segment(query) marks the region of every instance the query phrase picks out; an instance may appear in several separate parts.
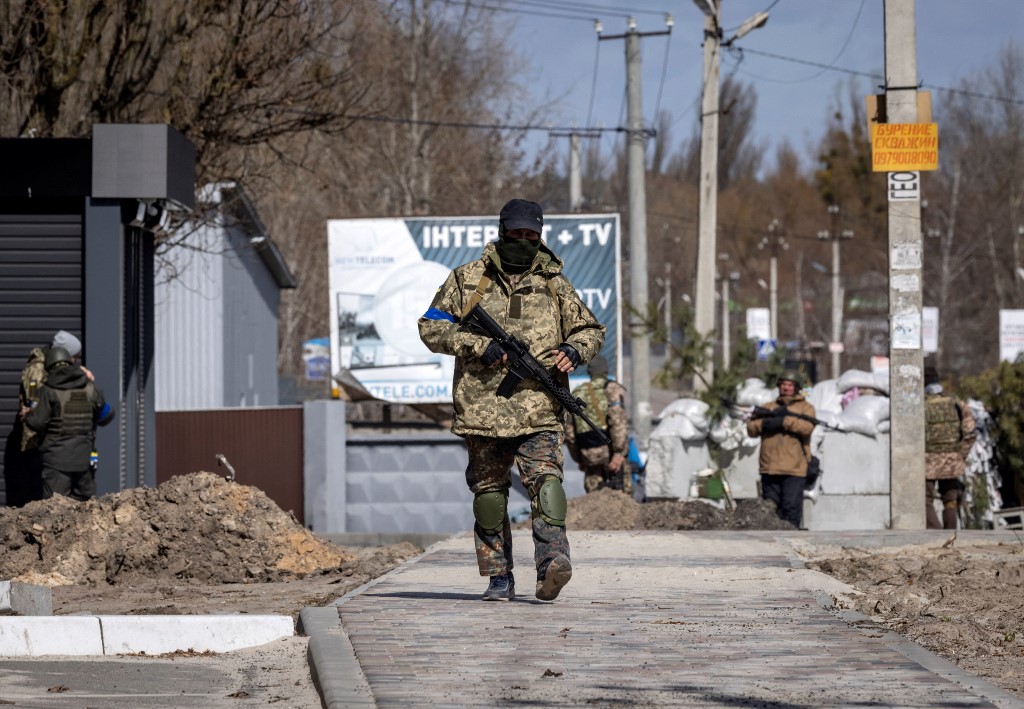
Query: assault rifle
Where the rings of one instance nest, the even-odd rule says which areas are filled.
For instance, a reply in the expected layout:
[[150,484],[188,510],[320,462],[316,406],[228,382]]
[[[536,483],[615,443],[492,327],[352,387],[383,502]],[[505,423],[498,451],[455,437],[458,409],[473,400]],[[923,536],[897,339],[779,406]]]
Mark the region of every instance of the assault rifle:
[[[800,419],[837,431],[842,431],[843,429],[816,418],[788,410],[786,407],[779,407],[775,409],[769,409],[759,406],[754,406],[751,412],[751,418],[754,419],[791,416]],[[732,406],[738,406],[734,404],[729,404]]]
[[507,366],[508,373],[498,387],[497,395],[507,399],[511,397],[520,383],[526,379],[531,379],[537,382],[566,410],[585,421],[604,444],[609,445],[611,441],[600,427],[587,417],[583,411],[587,404],[583,400],[573,396],[569,389],[561,385],[542,363],[538,361],[530,352],[526,344],[508,333],[477,303],[462,320],[462,324],[471,330],[488,336],[500,345],[508,356]]

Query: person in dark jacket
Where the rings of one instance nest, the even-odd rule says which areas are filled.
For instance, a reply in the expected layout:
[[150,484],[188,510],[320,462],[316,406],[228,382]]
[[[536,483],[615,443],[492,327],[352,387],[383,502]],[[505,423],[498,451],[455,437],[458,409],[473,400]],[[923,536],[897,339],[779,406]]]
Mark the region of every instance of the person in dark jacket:
[[116,415],[113,408],[106,403],[100,389],[80,366],[73,363],[73,358],[65,348],[56,346],[48,350],[45,357],[46,380],[40,391],[38,403],[24,417],[25,425],[41,434],[42,438],[39,448],[42,458],[43,493],[47,499],[58,493],[82,501],[96,497],[95,473],[90,464],[94,443],[95,427],[108,425]]

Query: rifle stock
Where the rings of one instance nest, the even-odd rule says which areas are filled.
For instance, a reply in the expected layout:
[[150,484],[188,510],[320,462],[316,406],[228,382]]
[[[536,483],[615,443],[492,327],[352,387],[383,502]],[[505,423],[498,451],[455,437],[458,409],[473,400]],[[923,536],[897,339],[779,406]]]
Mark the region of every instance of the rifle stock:
[[470,311],[462,320],[462,324],[472,330],[488,336],[500,345],[508,356],[507,366],[508,373],[499,385],[496,395],[509,399],[521,383],[527,379],[532,379],[542,386],[563,408],[584,420],[606,445],[612,443],[604,432],[582,411],[586,406],[585,402],[577,397],[573,397],[570,391],[559,383],[546,367],[533,356],[524,342],[506,332],[478,303]]

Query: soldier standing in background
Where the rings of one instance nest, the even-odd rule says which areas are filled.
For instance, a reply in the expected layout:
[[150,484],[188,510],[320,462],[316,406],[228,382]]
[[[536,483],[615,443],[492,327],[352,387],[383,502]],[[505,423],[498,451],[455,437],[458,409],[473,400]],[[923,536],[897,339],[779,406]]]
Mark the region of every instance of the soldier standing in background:
[[[21,374],[19,389],[19,409],[5,446],[4,457],[4,468],[6,504],[13,507],[19,507],[32,501],[45,498],[42,481],[42,461],[39,451],[39,433],[24,425],[24,416],[38,404],[39,396],[46,379],[45,358],[48,347],[34,347],[31,351]],[[60,330],[54,336],[50,347],[61,347],[68,352],[73,362],[78,363],[81,358],[82,346],[80,340],[68,331]],[[88,369],[80,365],[82,371],[91,382],[95,378]]]
[[[976,422],[967,404],[945,393],[936,367],[926,367],[924,372],[925,392],[926,506],[927,529],[957,529],[958,513],[964,487],[962,480],[967,456],[976,438]],[[935,511],[934,502],[937,498],[942,500],[942,516],[941,523]]]
[[53,346],[45,354],[46,380],[39,393],[38,403],[24,415],[24,424],[41,435],[39,449],[42,459],[43,496],[47,498],[59,493],[83,502],[96,496],[95,472],[91,463],[96,425],[105,426],[114,419],[114,410],[105,402],[102,392],[63,347]]
[[574,388],[573,395],[585,401],[588,414],[605,429],[605,433],[611,440],[610,444],[604,444],[583,420],[570,414],[566,414],[566,443],[571,455],[584,472],[584,489],[589,493],[604,487],[620,489],[627,493],[632,493],[632,475],[626,463],[628,455],[628,424],[624,401],[626,390],[622,385],[609,379],[609,363],[605,357],[598,355],[587,365],[591,380]]
[[565,522],[567,507],[563,485],[563,409],[540,385],[524,380],[507,400],[496,395],[508,356],[496,341],[460,327],[461,320],[477,303],[507,332],[521,341],[564,382],[568,373],[600,351],[606,332],[562,272],[562,262],[542,240],[543,216],[540,204],[515,198],[503,206],[499,218],[499,241],[486,244],[481,258],[453,269],[418,323],[421,339],[431,351],[455,356],[453,433],[466,439],[469,456],[466,479],[473,496],[474,532],[479,573],[491,579],[482,599],[490,601],[509,601],[515,599],[511,529],[507,508],[513,462],[530,497],[538,600],[554,600],[573,574]]

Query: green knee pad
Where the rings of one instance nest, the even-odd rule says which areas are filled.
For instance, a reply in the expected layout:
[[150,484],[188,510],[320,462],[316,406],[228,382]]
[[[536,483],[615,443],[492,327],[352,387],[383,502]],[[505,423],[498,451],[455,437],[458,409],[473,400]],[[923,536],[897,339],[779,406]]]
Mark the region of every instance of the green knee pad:
[[489,534],[497,534],[503,527],[507,509],[507,492],[487,492],[476,495],[473,502],[473,514],[481,529]]
[[537,497],[539,513],[542,519],[550,525],[564,527],[567,508],[567,502],[565,492],[561,482],[558,478],[549,475],[540,486]]

